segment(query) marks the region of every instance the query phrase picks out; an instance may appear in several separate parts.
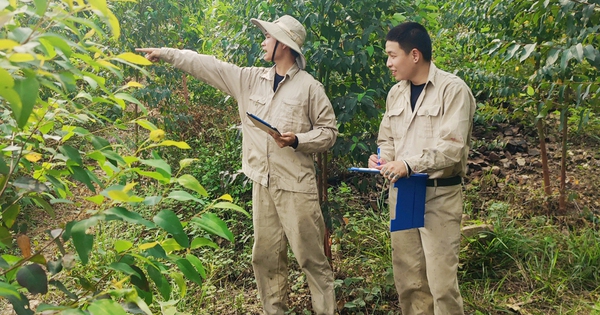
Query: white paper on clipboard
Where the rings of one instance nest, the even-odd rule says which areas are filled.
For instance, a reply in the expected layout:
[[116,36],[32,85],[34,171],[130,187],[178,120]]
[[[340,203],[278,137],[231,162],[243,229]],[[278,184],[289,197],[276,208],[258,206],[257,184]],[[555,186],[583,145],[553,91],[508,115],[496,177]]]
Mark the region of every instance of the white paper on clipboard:
[[249,119],[253,122],[255,126],[264,131],[267,132],[271,131],[276,133],[281,136],[281,134],[276,128],[272,126],[268,123],[260,118],[248,112],[246,113]]

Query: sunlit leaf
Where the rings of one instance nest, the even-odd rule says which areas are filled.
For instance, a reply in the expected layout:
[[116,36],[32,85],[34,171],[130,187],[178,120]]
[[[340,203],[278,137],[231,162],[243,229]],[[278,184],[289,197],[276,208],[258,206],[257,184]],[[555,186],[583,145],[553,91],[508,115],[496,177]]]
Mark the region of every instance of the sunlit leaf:
[[154,124],[146,120],[140,119],[134,121],[140,126],[150,131],[158,129]]
[[179,165],[180,165],[180,169],[183,169],[189,166],[193,163],[197,161],[199,161],[199,159],[195,158],[188,158],[180,160]]
[[187,143],[182,141],[177,141],[167,140],[157,144],[160,146],[173,146],[177,147],[181,149],[191,149],[191,148]]
[[115,57],[134,64],[141,65],[150,65],[153,63],[141,55],[139,55],[131,52],[127,52],[125,53],[119,54],[119,55]]
[[0,50],[13,50],[11,49],[19,45],[19,43],[11,39],[0,39]]
[[117,252],[120,253],[121,253],[130,249],[133,245],[134,244],[130,241],[126,240],[116,240],[114,243],[114,247]]
[[213,205],[212,206],[213,208],[217,208],[228,209],[236,211],[241,213],[247,216],[248,217],[250,217],[250,214],[245,210],[239,206],[229,202],[220,202]]
[[173,271],[170,275],[173,279],[177,285],[179,289],[179,297],[181,298],[185,297],[187,291],[187,287],[183,274],[174,272]]
[[196,178],[191,175],[187,174],[184,174],[177,179],[178,183],[184,187],[192,190],[195,191],[201,195],[201,196],[208,197],[208,194],[204,187],[200,184]]
[[210,240],[204,237],[193,238],[190,248],[193,249],[195,249],[206,246],[218,249],[218,245]]
[[27,53],[12,53],[8,59],[8,60],[15,63],[23,62],[27,62],[35,60],[35,56],[31,54]]

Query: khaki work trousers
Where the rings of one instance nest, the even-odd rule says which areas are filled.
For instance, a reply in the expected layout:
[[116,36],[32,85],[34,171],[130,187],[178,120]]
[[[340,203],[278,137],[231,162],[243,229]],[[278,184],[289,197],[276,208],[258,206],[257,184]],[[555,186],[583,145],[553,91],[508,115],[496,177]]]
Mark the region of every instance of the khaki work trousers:
[[[423,228],[404,230],[391,233],[393,271],[395,284],[399,296],[399,300],[403,315],[464,315],[462,298],[460,294],[457,277],[458,262],[461,234],[460,227],[463,205],[461,185],[438,187],[427,187],[425,213],[425,224]],[[395,209],[397,189],[393,188],[390,192],[390,209]]]
[[300,267],[306,276],[311,294],[313,310],[316,315],[333,315],[336,307],[333,283],[333,272],[324,253],[324,240],[325,226],[317,194],[300,193],[280,190],[273,187],[265,187],[254,181],[253,186],[253,207],[254,243],[252,257],[252,262],[257,284],[265,315],[282,315],[287,311],[288,271],[287,244],[289,244]]

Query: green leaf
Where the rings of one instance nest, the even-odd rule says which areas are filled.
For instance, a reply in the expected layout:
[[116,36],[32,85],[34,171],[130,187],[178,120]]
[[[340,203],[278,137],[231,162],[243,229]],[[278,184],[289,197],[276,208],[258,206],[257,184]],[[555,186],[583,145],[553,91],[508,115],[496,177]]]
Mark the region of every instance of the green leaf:
[[187,259],[180,259],[175,262],[185,277],[199,285],[202,285],[202,280],[198,272]]
[[62,271],[63,267],[62,263],[62,259],[60,259],[56,261],[48,261],[46,264],[47,270],[51,273],[49,274],[54,275]]
[[149,228],[154,228],[157,226],[152,222],[145,219],[139,214],[135,212],[130,211],[122,207],[114,207],[107,210],[103,214],[109,214],[114,215],[118,217],[127,222],[135,224],[140,224],[145,226]]
[[185,233],[182,226],[180,221],[177,216],[173,211],[169,210],[162,210],[154,217],[154,221],[158,226],[162,228],[169,233],[173,235],[178,244],[179,244],[185,248],[189,248],[189,238]]
[[100,299],[96,300],[89,305],[88,310],[91,315],[128,315],[123,309],[120,304],[112,300],[108,299]]
[[110,11],[107,12],[108,16],[108,21],[112,31],[113,37],[114,40],[118,40],[120,36],[121,32],[121,30],[118,18]]
[[220,202],[213,205],[212,204],[212,208],[217,208],[228,209],[236,211],[241,213],[247,216],[247,217],[251,217],[249,213],[245,210],[239,206],[229,202]]
[[117,252],[120,253],[124,252],[130,249],[133,245],[134,244],[130,241],[126,240],[116,240],[114,243],[114,247]]
[[5,297],[7,297],[12,296],[16,298],[20,298],[20,294],[18,290],[13,286],[7,283],[0,281],[0,296]]
[[565,50],[564,52],[563,50],[563,55],[562,57],[560,66],[563,71],[567,68],[569,62],[573,57],[572,51],[570,50]]
[[154,124],[148,121],[143,119],[138,119],[140,120],[136,120],[135,122],[142,127],[150,131],[153,131],[158,129]]
[[1,212],[2,216],[3,217],[1,217],[4,222],[4,223],[7,228],[11,228],[16,220],[17,217],[20,211],[20,204],[14,204],[9,207]]
[[532,96],[535,95],[535,91],[533,87],[531,86],[527,86],[527,94],[528,96]]
[[138,273],[127,264],[122,262],[113,262],[107,267],[110,269],[117,271],[119,271],[131,276],[132,275],[138,275]]
[[83,166],[83,163],[79,150],[76,149],[68,145],[63,145],[58,148],[61,153],[62,153],[74,162],[79,166]]
[[170,300],[170,297],[172,289],[171,286],[166,278],[160,271],[160,270],[153,266],[146,263],[146,270],[149,276],[155,284],[164,300]]
[[12,235],[8,229],[5,226],[1,225],[0,226],[0,243],[4,244],[6,246],[11,246],[12,244]]
[[186,258],[195,268],[203,279],[207,278],[206,277],[206,272],[201,261],[195,256],[191,254],[187,254],[186,257]]
[[165,172],[170,178],[171,174],[171,168],[167,162],[161,159],[153,159],[147,160],[141,159],[139,160],[142,164],[147,165],[156,168],[157,170],[161,170]]
[[12,295],[10,295],[6,297],[12,305],[14,310],[17,314],[18,315],[32,315],[35,313],[31,310],[28,298],[24,295],[20,293],[18,298]]
[[191,220],[191,222],[197,225],[204,230],[208,232],[222,237],[232,242],[235,240],[232,233],[227,227],[224,221],[223,221],[214,214],[212,213],[205,213],[199,218],[196,217]]
[[71,236],[72,240],[80,259],[85,266],[89,260],[89,254],[93,247],[93,242],[94,236],[86,233],[87,229],[97,224],[99,218],[95,217],[91,217],[89,218],[75,223],[71,229]]
[[586,45],[584,48],[584,54],[587,60],[588,59],[590,62],[594,62],[598,56],[599,52],[591,45]]
[[170,275],[173,279],[177,285],[179,289],[179,294],[180,298],[181,298],[185,297],[187,289],[187,286],[183,276],[183,274],[174,272],[173,271]]
[[208,198],[208,194],[204,187],[200,184],[196,178],[191,175],[187,174],[184,174],[177,179],[178,183],[184,187],[195,191],[201,195]]
[[8,175],[9,171],[10,173],[10,168],[6,163],[1,153],[0,155],[0,174],[4,175]]
[[188,158],[180,160],[179,165],[180,165],[180,169],[183,169],[189,166],[194,162],[199,161],[199,159],[193,158]]
[[552,65],[558,60],[561,50],[556,48],[552,48],[548,53],[548,55],[546,59],[546,66],[550,66]]
[[140,55],[131,52],[127,52],[121,54],[115,57],[121,59],[134,64],[141,65],[152,65],[152,62],[150,61],[146,58]]
[[40,196],[38,195],[34,196],[31,196],[31,200],[32,198],[35,202],[37,204],[45,210],[51,217],[51,218],[55,218],[55,212],[53,207],[45,200]]
[[[50,284],[54,286],[61,291],[68,297],[72,300],[78,300],[79,298],[76,294],[68,290],[63,283],[57,280],[50,280]],[[63,314],[65,313],[60,313]]]
[[520,61],[521,62],[525,61],[531,54],[535,49],[537,45],[537,43],[532,43],[534,44],[528,44],[524,46],[524,50],[521,56]]
[[46,273],[40,265],[36,264],[32,264],[21,267],[18,271],[16,277],[18,284],[26,288],[30,293],[35,294],[46,294],[48,291],[48,281]]
[[184,191],[173,191],[165,198],[181,201],[187,201],[191,200],[195,201],[199,203],[204,203],[204,201],[195,197],[188,193]]
[[138,267],[134,265],[130,265],[131,268],[135,271],[136,271],[137,275],[132,275],[130,279],[131,283],[133,284],[140,289],[149,293],[150,289],[149,283],[143,271]]
[[84,184],[94,193],[96,193],[96,189],[91,180],[88,174],[82,167],[78,166],[70,166],[69,168],[72,173],[72,177],[76,180]]
[[38,96],[39,90],[39,84],[37,80],[33,74],[27,74],[26,78],[22,79],[15,80],[15,84],[14,89],[20,97],[21,102],[20,106],[14,106],[11,102],[11,107],[13,110],[13,114],[18,124],[19,128],[23,128],[26,124],[32,112]]
[[206,238],[202,237],[197,237],[199,238],[194,238],[191,243],[190,249],[196,249],[204,246],[208,246],[213,248],[218,249],[218,245],[210,240]]
[[179,244],[177,242],[174,238],[169,238],[165,240],[160,244],[164,251],[169,252],[178,251],[184,249],[184,247],[183,247]]
[[107,16],[109,11],[108,9],[107,2],[106,0],[89,0],[89,3],[91,7],[101,12],[103,14],[101,15]]
[[186,142],[180,141],[178,141],[166,140],[156,145],[161,146],[173,146],[177,147],[181,149],[191,149],[191,148]]

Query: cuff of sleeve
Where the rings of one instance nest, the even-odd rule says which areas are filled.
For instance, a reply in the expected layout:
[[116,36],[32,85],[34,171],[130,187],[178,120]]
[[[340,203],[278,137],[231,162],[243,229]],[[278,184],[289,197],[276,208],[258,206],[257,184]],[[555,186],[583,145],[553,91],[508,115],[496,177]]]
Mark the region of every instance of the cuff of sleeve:
[[160,59],[166,62],[170,63],[173,61],[174,57],[174,52],[173,54],[174,49],[165,47],[162,47],[160,50]]
[[407,172],[406,178],[407,176],[407,178],[411,176],[413,172],[412,171],[412,170],[409,165],[404,159],[403,162],[405,165]]
[[304,134],[296,134],[296,138],[298,142],[297,146],[293,149],[300,151],[305,150],[308,145],[308,136],[307,136]]
[[299,145],[299,141],[297,136],[295,136],[295,140],[293,144],[290,145],[292,148],[297,149],[298,145]]

